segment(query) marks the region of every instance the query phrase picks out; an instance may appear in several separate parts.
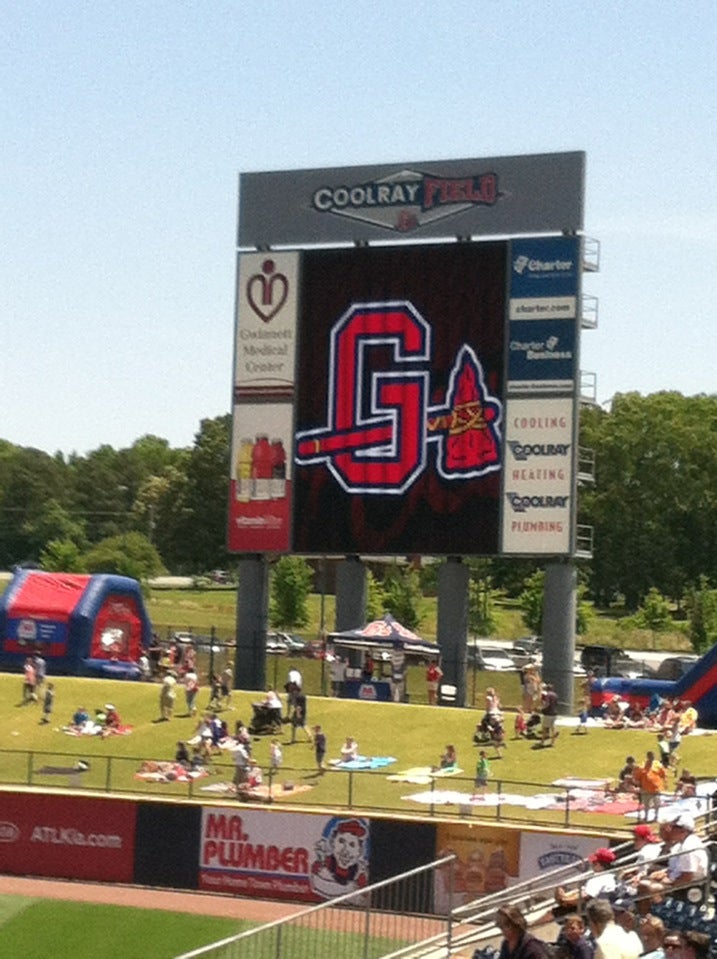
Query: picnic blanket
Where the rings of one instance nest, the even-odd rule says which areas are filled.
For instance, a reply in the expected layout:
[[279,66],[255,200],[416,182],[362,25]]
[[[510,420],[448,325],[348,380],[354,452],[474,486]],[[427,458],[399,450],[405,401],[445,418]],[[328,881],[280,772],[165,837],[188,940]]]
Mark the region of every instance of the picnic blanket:
[[139,771],[135,773],[135,779],[142,780],[147,782],[164,783],[174,782],[183,783],[188,783],[199,778],[203,778],[209,775],[206,769],[188,769],[178,763],[169,761],[148,761],[143,764]]
[[387,781],[396,782],[409,783],[419,785],[429,785],[434,779],[461,774],[463,770],[455,766],[443,768],[436,768],[428,766],[421,767],[413,767],[401,772],[387,776]]
[[371,757],[359,756],[353,759],[345,761],[336,759],[329,762],[330,766],[335,769],[354,771],[373,770],[382,768],[391,764],[397,761],[394,757]]
[[[289,801],[298,794],[310,791],[314,787],[309,784],[292,784],[289,789],[289,784],[273,783],[271,787],[267,785],[262,785],[247,791],[247,798],[262,801]],[[231,782],[219,782],[200,787],[201,790],[214,795],[236,796],[236,786]]]
[[92,721],[88,721],[80,726],[70,725],[61,727],[61,731],[68,735],[76,737],[84,736],[88,735],[92,736],[105,735],[129,735],[133,730],[133,726],[129,725],[123,725],[116,727],[106,727],[102,724],[99,724]]

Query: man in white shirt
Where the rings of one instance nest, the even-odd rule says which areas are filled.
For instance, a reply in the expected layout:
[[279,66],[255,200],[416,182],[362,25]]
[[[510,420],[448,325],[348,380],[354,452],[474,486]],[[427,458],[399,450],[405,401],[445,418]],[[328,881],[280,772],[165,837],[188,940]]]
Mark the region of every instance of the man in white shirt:
[[638,946],[624,929],[614,921],[613,909],[609,902],[603,899],[593,899],[588,902],[585,910],[588,923],[595,942],[595,959],[638,959],[642,951],[642,946],[637,936]]
[[[669,822],[669,838],[670,844],[669,857],[665,868],[651,872],[647,879],[639,884],[639,894],[658,898],[667,895],[685,898],[696,889],[701,896],[700,884],[704,884],[708,873],[709,863],[708,853],[701,838],[695,833],[695,822],[691,815],[684,813],[677,813],[674,819]],[[690,894],[690,901],[699,901]]]

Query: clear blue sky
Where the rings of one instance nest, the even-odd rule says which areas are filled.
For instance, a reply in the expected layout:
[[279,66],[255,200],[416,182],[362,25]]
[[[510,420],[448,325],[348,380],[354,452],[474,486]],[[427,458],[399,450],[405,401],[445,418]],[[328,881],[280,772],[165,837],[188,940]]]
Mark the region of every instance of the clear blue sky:
[[600,329],[583,335],[582,368],[596,372],[600,401],[622,391],[717,392],[715,371],[717,103],[717,5],[711,0],[684,3],[449,0],[401,2],[252,0],[191,2],[86,0],[0,0],[0,89],[2,144],[0,327],[2,350],[0,438],[46,450],[84,453],[105,443],[120,449],[148,432],[165,437],[175,446],[191,444],[201,419],[230,409],[238,172],[576,150],[587,152],[586,232],[602,241],[602,270],[584,286],[600,298]]

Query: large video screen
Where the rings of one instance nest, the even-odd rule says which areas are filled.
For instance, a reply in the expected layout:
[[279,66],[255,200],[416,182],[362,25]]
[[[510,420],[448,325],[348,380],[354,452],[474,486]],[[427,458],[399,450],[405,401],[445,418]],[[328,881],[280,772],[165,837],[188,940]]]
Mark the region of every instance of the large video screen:
[[238,277],[238,318],[235,352],[234,423],[228,545],[234,552],[296,552],[305,554],[472,555],[563,553],[570,552],[576,343],[577,244],[575,238],[539,238],[512,241],[461,242],[240,254]]

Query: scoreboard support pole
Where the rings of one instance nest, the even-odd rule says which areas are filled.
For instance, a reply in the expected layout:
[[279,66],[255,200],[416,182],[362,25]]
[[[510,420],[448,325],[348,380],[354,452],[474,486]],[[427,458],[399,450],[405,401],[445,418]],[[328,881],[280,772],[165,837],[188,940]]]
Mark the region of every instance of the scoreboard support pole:
[[575,628],[577,605],[577,571],[574,563],[568,560],[564,562],[551,562],[546,566],[545,575],[542,633],[543,639],[543,680],[552,683],[558,697],[560,714],[568,715],[573,713],[574,687],[575,682],[574,675]]
[[444,674],[443,682],[456,686],[455,705],[464,706],[466,699],[466,650],[468,627],[469,570],[459,557],[451,556],[439,568],[438,577],[437,624],[437,639],[441,654],[441,663]]
[[235,689],[261,690],[266,690],[266,639],[268,624],[269,590],[268,561],[264,554],[248,554],[239,558],[239,583],[237,597],[237,615],[235,671]]

